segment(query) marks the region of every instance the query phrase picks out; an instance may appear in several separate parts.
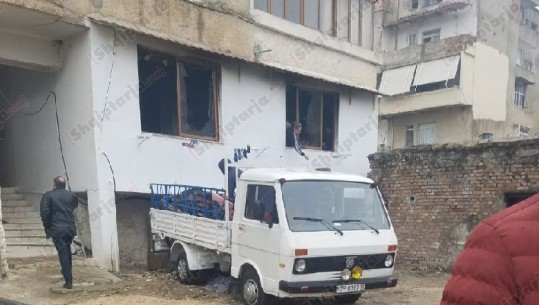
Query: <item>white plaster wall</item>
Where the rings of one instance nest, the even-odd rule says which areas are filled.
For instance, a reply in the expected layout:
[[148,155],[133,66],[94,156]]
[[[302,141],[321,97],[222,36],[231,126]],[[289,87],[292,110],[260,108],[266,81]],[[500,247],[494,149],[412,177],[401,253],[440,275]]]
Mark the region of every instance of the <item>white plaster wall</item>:
[[515,87],[509,81],[509,58],[505,54],[494,48],[481,43],[476,43],[474,48],[475,55],[474,70],[473,119],[488,119],[496,121],[505,121],[506,119],[508,92],[508,88]]
[[[441,29],[440,39],[444,39],[464,34],[477,35],[477,3],[474,0],[472,6],[466,8],[456,13],[439,15],[434,15],[409,23],[399,26],[398,30],[386,28],[384,34],[385,36],[392,37],[393,41],[394,41],[394,35],[397,34],[397,49],[405,48],[408,47],[407,39],[410,34],[415,33],[417,34],[417,40],[418,44],[421,44],[422,38],[422,34],[424,31],[433,30],[439,28]],[[394,43],[392,46],[389,39],[384,45],[389,48],[388,50],[394,50]]]
[[0,41],[3,41],[0,45],[0,64],[32,68],[47,71],[57,71],[60,67],[60,58],[59,45],[56,45],[53,41],[18,35],[11,33],[0,31]]
[[[331,163],[335,169],[365,175],[369,167],[367,155],[376,151],[376,112],[372,94],[353,91],[349,101],[349,90],[338,86],[326,85],[329,89],[339,92],[341,99],[339,115],[339,141],[342,146],[341,153],[351,156],[331,157],[332,153],[305,150],[312,160],[308,163],[291,149],[285,148],[285,94],[282,75],[253,65],[224,62],[222,66],[222,80],[220,116],[222,130],[220,143],[202,141],[193,149],[181,145],[191,140],[177,137],[141,133],[140,114],[138,96],[132,98],[112,114],[103,126],[103,131],[96,130],[97,146],[109,156],[115,175],[118,191],[148,192],[149,182],[176,183],[223,187],[223,178],[216,164],[222,157],[233,158],[233,149],[251,146],[253,150],[248,159],[240,161],[240,166],[263,166],[278,167],[287,166],[309,168]],[[132,42],[117,50],[109,95],[113,102],[128,91],[130,86],[136,85],[138,81],[136,44]],[[97,77],[94,80],[96,109],[101,109],[103,99],[98,97],[105,91],[108,82]],[[183,52],[177,46],[153,41],[150,45],[156,49]],[[101,176],[111,179],[110,168],[97,156]],[[111,36],[104,31],[100,31],[101,40]],[[258,102],[261,110],[250,108],[254,102]],[[357,139],[349,135],[351,131],[356,131]],[[318,158],[321,154],[330,158]],[[110,63],[104,63],[106,67],[110,68]]]
[[64,49],[65,55],[63,68],[58,72],[40,72],[15,68],[9,68],[5,72],[8,81],[9,91],[12,100],[22,97],[30,103],[11,119],[11,142],[13,146],[15,169],[14,185],[21,187],[26,192],[41,194],[51,189],[53,176],[64,175],[64,170],[61,155],[56,122],[54,100],[52,96],[39,114],[31,116],[25,116],[20,113],[32,113],[38,111],[45,101],[50,90],[56,91],[58,111],[63,148],[71,188],[75,191],[82,191],[95,188],[95,152],[92,140],[83,140],[75,146],[71,145],[66,136],[68,131],[67,127],[77,123],[87,113],[92,111],[90,71],[90,61],[86,60],[89,48],[88,34],[82,34],[72,39],[64,42]]

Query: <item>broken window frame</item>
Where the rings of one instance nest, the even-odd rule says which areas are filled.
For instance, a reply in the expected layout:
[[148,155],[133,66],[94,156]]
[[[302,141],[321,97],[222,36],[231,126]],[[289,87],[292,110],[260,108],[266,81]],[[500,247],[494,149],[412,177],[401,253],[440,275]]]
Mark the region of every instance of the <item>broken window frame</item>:
[[[294,103],[295,111],[295,115],[294,122],[289,122],[292,126],[291,127],[293,133],[293,126],[295,122],[300,122],[300,96],[299,91],[305,91],[318,94],[320,95],[320,125],[319,123],[320,129],[320,146],[306,145],[302,145],[299,143],[303,148],[324,151],[335,151],[336,147],[338,120],[339,107],[340,95],[336,92],[317,89],[306,86],[297,85],[293,85],[288,87],[295,91],[294,94],[295,99]],[[333,107],[333,125],[332,136],[333,142],[330,149],[324,149],[324,96],[331,95],[337,96],[336,97]],[[292,146],[287,146],[288,147],[294,147]],[[302,127],[305,129],[305,126]],[[288,103],[288,99],[286,102]],[[286,116],[288,117],[288,113]]]
[[[221,72],[220,65],[202,60],[197,58],[189,57],[176,57],[177,73],[177,86],[178,108],[178,112],[179,136],[184,138],[197,139],[218,142],[220,139],[219,112],[220,97],[221,91]],[[179,65],[182,63],[188,63],[206,67],[212,69],[212,82],[213,92],[212,96],[213,100],[213,116],[215,131],[215,136],[204,136],[191,134],[183,131],[182,116],[182,101],[180,75]]]
[[[169,133],[163,130],[155,131],[145,130],[144,123],[142,118],[143,112],[141,107],[141,131],[154,134],[161,134],[175,137],[197,139],[218,142],[220,139],[219,113],[221,94],[221,69],[219,64],[208,62],[198,58],[183,56],[172,55],[169,53],[138,45],[139,53],[141,49],[149,53],[154,53],[159,56],[168,57],[174,61],[176,71],[175,80],[175,85],[173,89],[176,94],[175,98],[177,119],[173,119],[177,129],[173,132]],[[180,74],[180,64],[184,63],[206,67],[212,70],[212,77],[211,81],[212,91],[212,106],[213,116],[208,119],[213,119],[214,129],[214,136],[204,136],[191,134],[183,131],[182,116],[182,102]]]

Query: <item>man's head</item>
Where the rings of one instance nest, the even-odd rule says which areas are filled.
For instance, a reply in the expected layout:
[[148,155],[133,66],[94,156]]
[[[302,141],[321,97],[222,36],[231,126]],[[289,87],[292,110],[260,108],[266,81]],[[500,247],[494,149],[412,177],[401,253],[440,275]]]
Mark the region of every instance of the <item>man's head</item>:
[[54,184],[54,188],[57,189],[65,189],[66,187],[66,183],[64,177],[60,176],[58,176],[53,179]]
[[298,122],[297,121],[294,125],[294,133],[297,135],[301,134],[302,130],[302,124]]

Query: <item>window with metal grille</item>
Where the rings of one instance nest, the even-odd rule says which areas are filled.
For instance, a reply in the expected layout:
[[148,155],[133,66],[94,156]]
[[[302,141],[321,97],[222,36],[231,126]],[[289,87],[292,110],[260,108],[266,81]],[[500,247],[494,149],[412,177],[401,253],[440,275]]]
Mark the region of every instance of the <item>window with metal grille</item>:
[[411,3],[411,8],[413,9],[417,9],[419,6],[419,0],[412,0]]

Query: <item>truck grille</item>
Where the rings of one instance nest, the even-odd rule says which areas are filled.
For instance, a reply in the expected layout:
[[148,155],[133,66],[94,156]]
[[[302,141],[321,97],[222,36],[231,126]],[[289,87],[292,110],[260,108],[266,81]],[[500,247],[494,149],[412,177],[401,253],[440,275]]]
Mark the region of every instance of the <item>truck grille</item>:
[[305,274],[323,272],[341,271],[347,268],[347,260],[353,259],[353,266],[360,266],[364,270],[385,268],[385,258],[389,255],[395,255],[392,253],[387,253],[383,254],[361,255],[353,255],[329,257],[298,258],[295,260],[304,259],[306,263],[306,268],[304,272],[299,273],[293,270],[293,274]]

